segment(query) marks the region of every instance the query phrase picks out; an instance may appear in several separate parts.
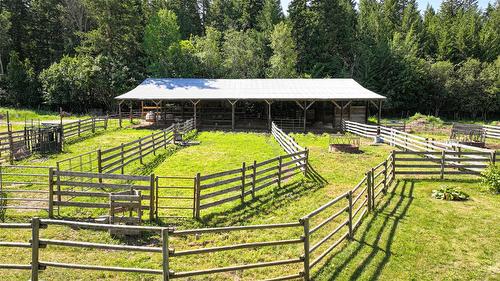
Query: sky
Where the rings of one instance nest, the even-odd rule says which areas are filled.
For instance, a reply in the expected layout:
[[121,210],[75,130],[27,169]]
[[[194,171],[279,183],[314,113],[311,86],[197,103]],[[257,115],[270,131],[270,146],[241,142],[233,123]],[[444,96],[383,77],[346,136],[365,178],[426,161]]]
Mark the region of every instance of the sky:
[[[434,7],[432,8],[438,9],[442,1],[440,0],[418,0],[418,5],[420,10],[424,10],[427,6],[427,4],[429,4]],[[480,8],[484,9],[488,4],[489,2],[493,3],[495,1],[493,0],[478,0],[478,4]],[[281,0],[284,12],[286,13],[288,5],[293,0]],[[358,2],[357,0],[355,1]]]

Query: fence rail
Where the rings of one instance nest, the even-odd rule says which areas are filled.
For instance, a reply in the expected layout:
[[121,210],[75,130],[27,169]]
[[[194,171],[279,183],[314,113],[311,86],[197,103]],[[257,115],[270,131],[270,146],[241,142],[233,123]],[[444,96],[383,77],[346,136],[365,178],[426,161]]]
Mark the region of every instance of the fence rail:
[[283,181],[296,175],[301,173],[305,173],[308,159],[308,151],[304,150],[273,158],[259,162],[255,161],[249,165],[244,162],[240,168],[204,175],[198,173],[195,179],[195,217],[200,218],[200,211],[240,199],[243,204],[247,195],[254,199],[255,193],[266,187],[276,184],[280,187]]
[[489,138],[500,139],[500,126],[488,125],[483,125],[483,129],[485,133],[486,138]]
[[108,116],[102,117],[93,117],[86,119],[63,123],[62,124],[63,133],[64,139],[69,139],[73,138],[80,137],[85,134],[91,133],[94,134],[97,130],[101,129],[106,130],[108,126]]
[[[345,240],[351,240],[366,214],[375,208],[375,202],[387,189],[395,178],[394,158],[392,153],[386,160],[368,171],[354,188],[338,196],[295,222],[256,225],[221,227],[179,230],[152,226],[133,226],[90,223],[33,218],[30,223],[0,223],[0,229],[22,229],[31,230],[32,235],[30,241],[8,242],[0,241],[0,247],[31,248],[31,264],[0,264],[0,269],[18,269],[31,271],[31,280],[35,281],[39,280],[39,273],[51,267],[70,269],[92,270],[150,274],[163,276],[163,280],[208,275],[240,270],[287,266],[287,275],[273,277],[268,280],[282,280],[299,279],[310,280],[310,269],[317,266],[335,249]],[[66,247],[76,249],[95,249],[109,251],[143,252],[162,255],[161,263],[156,268],[92,265],[87,264],[54,262],[50,258],[40,259],[41,252],[52,246]],[[122,230],[144,232],[153,232],[161,235],[159,245],[147,246],[134,246],[66,240],[47,239],[42,236],[40,229],[53,226],[63,226],[103,230]],[[181,271],[174,270],[182,257],[200,255],[200,258],[193,260],[202,260],[206,257],[201,255],[230,252],[244,249],[255,251],[252,260],[242,263],[232,262],[227,265],[204,269],[200,269],[194,264],[190,264]],[[233,232],[248,231],[256,236],[261,231],[271,230],[274,232],[290,228],[298,229],[282,239],[260,235],[258,241],[248,242],[248,234],[245,243],[237,242],[227,238]],[[220,235],[220,242],[227,242],[223,245],[200,247],[198,243],[178,247],[176,243],[207,234]],[[276,255],[271,258],[265,250],[262,257],[260,248],[293,247],[284,252],[273,250]],[[220,176],[238,174],[240,169],[204,176],[203,179],[216,179]],[[273,162],[268,160],[260,163],[254,163],[254,167],[259,165],[263,166]],[[120,175],[101,175],[113,178],[122,176]],[[129,176],[135,180],[139,176]],[[290,268],[294,264],[298,266]]]

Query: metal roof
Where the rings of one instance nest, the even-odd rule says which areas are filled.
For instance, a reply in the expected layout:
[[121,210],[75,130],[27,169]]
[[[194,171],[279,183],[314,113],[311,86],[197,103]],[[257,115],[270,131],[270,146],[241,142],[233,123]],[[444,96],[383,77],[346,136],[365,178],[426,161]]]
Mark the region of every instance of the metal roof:
[[123,100],[152,100],[156,101],[165,100],[219,100],[223,99],[236,100],[350,100],[381,100],[386,98],[363,87],[354,80],[341,78],[329,79],[202,79],[168,78],[150,78],[145,80],[138,86],[134,89],[115,98]]

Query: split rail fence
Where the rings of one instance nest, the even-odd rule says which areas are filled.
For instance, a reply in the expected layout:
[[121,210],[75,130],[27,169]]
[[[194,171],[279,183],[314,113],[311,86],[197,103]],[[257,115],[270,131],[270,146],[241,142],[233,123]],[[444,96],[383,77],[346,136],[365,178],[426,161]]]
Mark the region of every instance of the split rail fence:
[[[297,279],[310,280],[310,270],[318,266],[335,249],[339,248],[344,240],[352,240],[356,231],[366,214],[374,209],[376,200],[381,194],[385,193],[395,177],[392,155],[384,161],[367,172],[358,184],[351,190],[338,196],[295,222],[258,225],[224,227],[178,230],[171,228],[101,224],[33,218],[30,223],[1,223],[0,229],[23,229],[30,230],[32,235],[30,241],[10,242],[0,242],[0,247],[27,248],[31,249],[31,264],[0,264],[0,269],[18,269],[31,271],[31,280],[38,281],[40,272],[51,268],[56,268],[137,273],[160,275],[166,280],[223,273],[251,269],[264,269],[272,267],[283,267],[282,270],[286,270],[286,275],[272,277],[266,280],[286,280]],[[40,259],[41,252],[49,246],[61,246],[76,249],[99,249],[109,251],[143,252],[162,255],[161,262],[156,268],[139,268],[54,262],[50,258]],[[145,232],[154,232],[161,235],[159,246],[133,246],[65,240],[44,239],[39,229],[61,226],[107,230],[121,230]],[[183,264],[182,256],[200,256],[191,260],[204,260],[206,254],[217,253],[228,255],[235,250],[254,251],[250,258],[256,262],[247,261],[243,263],[232,262],[228,265],[202,269],[206,265]],[[291,228],[296,230],[287,232],[287,237],[277,239],[266,235],[258,235],[258,241],[241,243],[233,242],[227,238],[231,233],[246,231],[253,233],[270,230],[274,232]],[[196,237],[220,234],[219,241],[226,244],[208,247],[191,246],[175,245],[189,238]],[[260,249],[274,247],[273,253],[279,256],[270,258],[268,254]],[[286,251],[279,251],[277,247],[295,247]],[[175,270],[178,265],[182,264],[182,270]],[[279,274],[283,271],[272,271]],[[234,261],[229,257],[226,261]],[[182,236],[186,239],[177,239]]]
[[86,134],[90,133],[94,134],[99,129],[107,130],[108,126],[108,116],[102,117],[93,117],[86,119],[80,120],[64,123],[62,123],[63,133],[64,139],[69,139],[79,137]]
[[500,139],[500,126],[487,125],[483,125],[483,129],[485,133],[486,138],[489,138]]
[[124,168],[131,163],[137,161],[143,162],[143,158],[152,153],[154,156],[159,149],[166,149],[167,145],[173,142],[176,134],[188,132],[194,129],[194,124],[191,118],[182,124],[174,124],[165,129],[147,136],[107,149],[99,149],[68,158],[57,162],[57,169],[67,171],[91,172],[106,173],[114,173],[119,171],[124,175]]
[[[418,155],[438,161],[443,158],[449,165],[453,165],[457,168],[468,170],[472,173],[476,173],[481,172],[484,168],[484,162],[496,163],[496,151],[494,150],[480,148],[457,143],[446,143],[432,140],[394,129],[381,126],[363,124],[344,120],[343,125],[343,130],[368,138],[380,138],[385,142],[390,145],[398,147],[406,151],[415,152],[420,152]],[[448,154],[448,157],[440,157],[442,153]]]

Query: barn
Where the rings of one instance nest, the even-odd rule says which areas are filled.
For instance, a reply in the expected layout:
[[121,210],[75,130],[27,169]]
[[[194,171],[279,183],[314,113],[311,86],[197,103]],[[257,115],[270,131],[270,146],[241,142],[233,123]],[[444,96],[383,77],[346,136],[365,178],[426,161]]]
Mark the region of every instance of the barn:
[[180,78],[148,78],[132,90],[117,97],[120,115],[126,112],[138,112],[142,116],[153,116],[154,122],[168,124],[194,117],[197,128],[202,129],[245,130],[266,130],[273,121],[284,129],[299,131],[335,131],[340,128],[341,120],[348,120],[366,123],[371,110],[376,110],[380,122],[382,101],[386,98],[363,87],[353,79],[338,78],[332,79],[202,79]]

